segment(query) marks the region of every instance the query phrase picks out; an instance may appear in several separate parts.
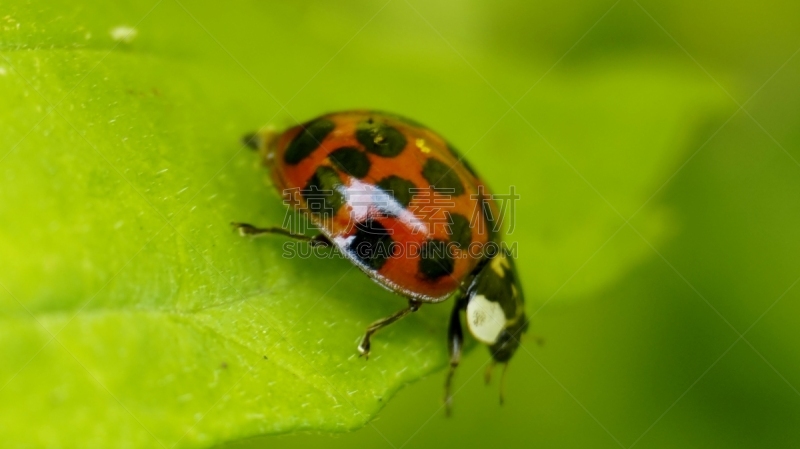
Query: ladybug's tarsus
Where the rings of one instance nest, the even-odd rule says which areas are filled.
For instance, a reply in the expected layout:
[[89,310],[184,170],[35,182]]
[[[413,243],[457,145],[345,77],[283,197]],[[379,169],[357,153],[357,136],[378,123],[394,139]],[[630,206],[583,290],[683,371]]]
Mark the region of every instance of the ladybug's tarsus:
[[358,347],[359,355],[359,357],[364,357],[366,361],[369,357],[370,345],[368,338],[364,338]]
[[264,228],[259,228],[246,223],[231,222],[231,226],[238,231],[241,236],[246,237],[258,237],[267,234],[276,234],[281,235],[298,240],[307,242],[313,246],[331,247],[332,243],[324,235],[320,234],[311,237],[301,234],[293,233],[283,228],[278,227]]
[[373,322],[367,329],[358,348],[360,355],[367,359],[368,359],[371,345],[370,343],[370,339],[373,334],[379,330],[403,318],[409,314],[418,310],[421,304],[419,301],[409,300],[409,306],[391,315],[382,319]]

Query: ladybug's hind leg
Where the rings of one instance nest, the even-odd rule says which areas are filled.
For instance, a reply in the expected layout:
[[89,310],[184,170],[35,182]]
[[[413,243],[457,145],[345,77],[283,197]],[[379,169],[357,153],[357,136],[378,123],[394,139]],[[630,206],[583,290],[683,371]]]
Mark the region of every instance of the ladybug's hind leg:
[[452,407],[452,395],[451,388],[452,380],[461,358],[463,346],[463,334],[460,315],[465,306],[465,301],[458,300],[454,306],[451,315],[448,330],[448,348],[450,356],[450,365],[445,384],[445,390],[444,401],[447,416],[450,416]]
[[417,311],[421,305],[418,301],[410,300],[407,308],[401,310],[385,318],[373,322],[367,329],[358,348],[361,356],[368,358],[370,350],[370,339],[373,334],[379,330],[397,321],[411,313]]
[[332,242],[328,238],[321,234],[311,237],[301,234],[297,234],[280,227],[260,228],[244,223],[232,222],[231,225],[238,231],[241,236],[256,237],[268,234],[276,234],[281,235],[298,240],[307,242],[313,246],[319,246],[328,247],[332,246]]

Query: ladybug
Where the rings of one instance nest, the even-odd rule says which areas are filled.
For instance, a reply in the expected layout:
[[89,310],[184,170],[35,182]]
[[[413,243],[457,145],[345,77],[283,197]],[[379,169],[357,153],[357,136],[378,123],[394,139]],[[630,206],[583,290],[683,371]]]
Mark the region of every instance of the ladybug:
[[312,237],[279,227],[260,228],[244,223],[232,223],[242,236],[278,234],[308,242],[313,245],[331,247],[340,252],[379,285],[407,299],[409,306],[368,326],[358,347],[361,356],[368,357],[374,333],[417,310],[424,304],[436,304],[455,296],[448,332],[450,367],[445,384],[445,402],[448,412],[452,401],[450,387],[463,347],[461,313],[465,312],[467,327],[476,340],[487,345],[494,363],[507,364],[519,346],[519,339],[529,326],[524,309],[524,297],[511,252],[503,246],[496,228],[500,212],[486,186],[474,170],[444,138],[421,124],[396,115],[382,112],[355,110],[327,114],[279,133],[269,131],[245,136],[242,141],[258,151],[269,170],[274,184],[291,206],[307,214],[320,233]]

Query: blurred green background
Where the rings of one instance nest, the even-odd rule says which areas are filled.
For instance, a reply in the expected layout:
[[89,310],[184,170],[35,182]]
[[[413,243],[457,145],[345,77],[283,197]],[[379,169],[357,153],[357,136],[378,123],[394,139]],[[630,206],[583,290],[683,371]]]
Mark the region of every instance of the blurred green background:
[[[446,419],[441,408],[442,372],[436,372],[402,390],[364,427],[351,433],[263,436],[225,443],[225,437],[207,439],[226,448],[273,447],[537,447],[795,447],[800,445],[800,285],[800,88],[800,2],[518,1],[370,1],[234,2],[226,4],[168,0],[127,2],[116,5],[17,3],[2,20],[0,82],[13,78],[15,62],[41,89],[83,82],[79,70],[47,73],[47,67],[69,67],[78,51],[93,57],[75,64],[83,70],[111,50],[101,69],[137,77],[128,56],[149,80],[186,75],[186,85],[173,79],[163,91],[181,100],[165,107],[185,121],[181,130],[148,109],[149,91],[103,93],[102,78],[92,79],[76,92],[104,99],[98,110],[135,115],[160,142],[158,154],[191,174],[191,164],[180,160],[191,140],[181,137],[202,128],[217,140],[201,148],[223,163],[237,152],[236,136],[269,123],[282,127],[330,111],[359,107],[395,111],[433,127],[452,140],[498,192],[514,186],[521,197],[509,241],[517,242],[532,334],[509,368],[505,406],[497,405],[497,381],[485,388],[482,373],[489,356],[482,347],[470,352],[457,375],[454,417]],[[48,238],[28,237],[36,221],[63,203],[55,196],[49,209],[12,209],[45,192],[20,192],[19,179],[46,180],[47,164],[32,165],[12,152],[0,164],[6,205],[0,205],[1,281],[35,311],[57,310],[51,295],[30,286],[52,274],[37,265]],[[201,203],[200,208],[222,207],[211,234],[223,232],[226,218],[262,222],[282,215],[276,199],[276,204],[254,207],[246,217],[232,216],[238,207]],[[24,119],[9,107],[7,150],[23,138],[39,116]],[[431,336],[434,362],[387,387],[387,391],[444,364],[443,330]],[[367,278],[355,272],[331,294],[337,298],[377,291]],[[403,357],[420,349],[402,338],[417,329],[412,322],[385,347],[383,357]],[[103,276],[67,287],[76,299],[103,285]],[[123,23],[138,30],[129,43],[115,40],[108,31]],[[3,85],[21,105],[29,95],[21,83]],[[257,170],[244,152],[236,158],[237,174]],[[45,145],[55,138],[41,129],[32,133],[32,140]],[[253,185],[225,198],[234,202],[263,187]],[[179,202],[166,199],[156,205],[169,217]],[[255,430],[236,430],[235,419],[224,435],[253,436]],[[395,303],[386,303],[355,321],[395,309]],[[113,96],[146,98],[134,109]],[[347,268],[337,264],[325,279],[337,279]],[[47,57],[26,61],[25,53],[45,50]],[[142,296],[162,294],[162,289],[140,286]],[[3,297],[3,312],[13,317],[11,299]],[[104,305],[125,304],[126,298],[103,298]],[[429,321],[447,316],[442,310],[430,312]],[[5,163],[29,169],[3,172]],[[203,302],[202,292],[195,292],[189,303]],[[81,251],[65,246],[62,257]],[[192,125],[193,114],[209,118]],[[324,316],[311,314],[309,327]],[[8,402],[0,413],[15,414]],[[204,189],[205,178],[189,184]],[[210,236],[197,245],[218,243]],[[111,124],[97,120],[95,131]],[[354,339],[359,326],[343,339]]]

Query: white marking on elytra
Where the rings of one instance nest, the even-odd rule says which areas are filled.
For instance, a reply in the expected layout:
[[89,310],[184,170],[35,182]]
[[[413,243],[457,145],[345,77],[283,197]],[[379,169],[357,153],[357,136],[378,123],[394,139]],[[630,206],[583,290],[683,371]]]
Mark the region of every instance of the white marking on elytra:
[[506,325],[507,320],[500,304],[496,302],[488,300],[484,295],[475,295],[468,303],[466,311],[467,323],[470,331],[476,339],[486,344],[493,344],[497,342],[498,337]]

